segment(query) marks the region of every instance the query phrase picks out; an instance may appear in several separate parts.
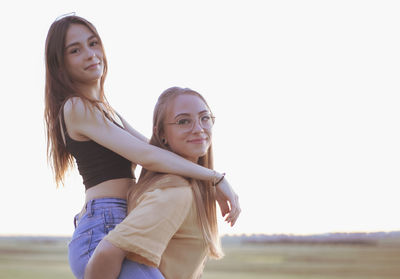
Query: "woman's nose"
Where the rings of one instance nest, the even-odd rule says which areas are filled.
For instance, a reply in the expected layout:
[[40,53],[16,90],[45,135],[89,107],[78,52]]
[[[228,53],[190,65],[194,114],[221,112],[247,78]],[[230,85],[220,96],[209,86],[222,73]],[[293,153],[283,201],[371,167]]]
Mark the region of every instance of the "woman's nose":
[[204,130],[202,126],[201,125],[200,120],[196,120],[195,122],[194,120],[192,131],[197,132],[203,132]]
[[95,51],[91,49],[87,49],[86,53],[87,51],[87,58],[90,59],[96,57],[96,53]]

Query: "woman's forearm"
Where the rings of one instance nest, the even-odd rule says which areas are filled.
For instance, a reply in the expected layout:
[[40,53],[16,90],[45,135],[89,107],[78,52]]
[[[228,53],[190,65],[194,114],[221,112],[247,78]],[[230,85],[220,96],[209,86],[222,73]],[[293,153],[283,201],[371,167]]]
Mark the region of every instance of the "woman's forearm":
[[[142,166],[149,170],[180,175],[197,179],[208,181],[212,181],[220,179],[222,175],[215,171],[202,167],[187,160],[173,153],[160,148],[155,148],[154,152],[157,154],[148,153],[147,163],[144,163]],[[148,143],[148,139],[140,133],[133,128],[122,116],[117,113],[123,124],[125,128],[129,133],[142,141]]]
[[150,145],[149,144],[148,150],[145,152],[143,157],[144,159],[142,163],[138,163],[148,170],[166,173],[170,173],[207,181],[218,181],[223,175],[211,169],[206,168],[187,160],[180,156],[172,152]]
[[113,245],[109,242],[107,240],[103,239],[96,248],[86,267],[85,272],[84,279],[113,279],[117,278],[121,270],[121,266],[123,261],[125,257],[125,252],[121,249]]

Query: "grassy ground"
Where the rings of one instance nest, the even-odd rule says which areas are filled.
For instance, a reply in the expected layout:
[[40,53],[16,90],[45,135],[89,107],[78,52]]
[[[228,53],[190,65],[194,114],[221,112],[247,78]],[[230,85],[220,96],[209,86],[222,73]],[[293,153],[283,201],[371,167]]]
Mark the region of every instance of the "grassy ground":
[[[203,279],[258,279],[262,278],[273,279],[385,279],[400,279],[400,242],[390,242],[381,242],[376,245],[340,245],[286,244],[242,244],[238,243],[224,244],[225,258],[218,261],[211,260],[207,263]],[[40,239],[0,238],[0,279],[18,279],[23,278],[38,279],[57,278],[61,279],[74,278],[69,269],[67,258],[67,239]]]
[[229,246],[225,247],[226,257],[221,261],[209,261],[204,278],[209,279],[241,278],[252,279],[266,278],[271,279],[342,279],[391,279],[400,278],[400,245],[387,244],[374,246],[340,245],[271,244],[267,245],[247,245]]

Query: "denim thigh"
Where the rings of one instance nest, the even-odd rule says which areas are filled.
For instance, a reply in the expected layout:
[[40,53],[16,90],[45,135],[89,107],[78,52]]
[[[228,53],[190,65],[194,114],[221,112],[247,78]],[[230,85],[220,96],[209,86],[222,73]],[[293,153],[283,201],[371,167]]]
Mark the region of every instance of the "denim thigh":
[[164,279],[164,277],[161,273],[158,268],[152,267],[132,261],[125,259],[122,265],[120,274],[119,275],[118,279]]
[[89,201],[86,206],[86,211],[79,219],[76,215],[74,221],[76,227],[71,240],[68,246],[68,256],[71,269],[76,278],[83,278],[85,269],[88,262],[95,249],[104,236],[126,217],[126,212],[127,206],[125,200],[114,198],[103,198]]

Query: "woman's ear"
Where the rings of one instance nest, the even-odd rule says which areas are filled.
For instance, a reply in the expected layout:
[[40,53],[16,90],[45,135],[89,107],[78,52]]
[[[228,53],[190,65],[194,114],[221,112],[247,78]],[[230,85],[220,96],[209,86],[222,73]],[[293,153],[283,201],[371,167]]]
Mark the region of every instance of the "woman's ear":
[[164,145],[167,145],[167,142],[164,132],[161,132],[159,131],[157,126],[156,125],[153,129],[153,132],[155,136],[156,134]]

